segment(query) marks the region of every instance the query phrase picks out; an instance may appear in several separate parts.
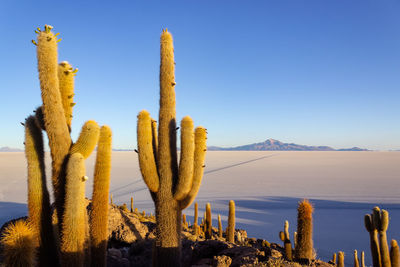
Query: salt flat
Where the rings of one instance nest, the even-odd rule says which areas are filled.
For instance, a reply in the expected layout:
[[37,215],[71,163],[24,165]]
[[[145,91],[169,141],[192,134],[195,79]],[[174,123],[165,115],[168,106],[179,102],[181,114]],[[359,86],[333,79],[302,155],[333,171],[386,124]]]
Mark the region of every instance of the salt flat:
[[[363,224],[363,215],[371,210],[376,205],[388,209],[391,217],[388,238],[400,239],[400,152],[300,152],[265,151],[261,152],[212,151],[207,152],[205,174],[197,199],[201,215],[206,202],[210,201],[215,219],[219,212],[226,221],[228,202],[231,198],[236,201],[238,227],[248,230],[249,236],[265,238],[273,242],[279,242],[278,233],[283,227],[284,220],[289,220],[292,233],[296,226],[296,203],[303,198],[309,198],[315,205],[314,238],[318,256],[326,260],[335,252],[342,250],[347,253],[348,264],[351,263],[351,254],[353,249],[366,250],[369,263],[369,240]],[[26,206],[17,203],[26,203],[26,165],[23,153],[0,153],[0,224],[9,219],[26,214]],[[148,212],[153,212],[153,205],[146,187],[141,178],[136,152],[113,152],[111,190],[115,204],[130,203],[130,196],[134,197],[135,206]],[[89,179],[87,183],[87,197],[91,195],[93,167],[95,158],[95,153],[86,162]],[[190,207],[184,211],[191,218],[193,211]],[[45,165],[51,166],[48,156]]]

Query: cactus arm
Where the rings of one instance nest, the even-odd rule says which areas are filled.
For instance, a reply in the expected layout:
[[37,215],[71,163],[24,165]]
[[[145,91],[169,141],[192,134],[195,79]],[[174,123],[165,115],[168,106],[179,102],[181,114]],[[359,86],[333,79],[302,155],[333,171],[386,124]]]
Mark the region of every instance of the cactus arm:
[[79,153],[73,153],[69,159],[67,167],[66,199],[65,204],[65,210],[63,218],[62,236],[61,243],[61,248],[62,266],[83,266],[84,262],[84,246],[86,234],[86,225],[84,212],[86,212],[84,205],[83,206],[85,195],[85,170],[84,157]]
[[[108,199],[110,182],[111,166],[112,140],[112,134],[111,129],[107,126],[102,126],[100,130],[100,135],[99,139],[94,174],[94,179],[92,201],[92,211],[90,219],[91,245],[91,257],[92,266],[102,267],[106,266],[106,254],[108,235]],[[132,200],[131,205],[131,210],[133,205]]]
[[389,215],[387,211],[383,209],[382,209],[380,213],[379,227],[378,232],[379,232],[380,248],[381,259],[382,267],[391,267],[390,256],[390,254],[387,239],[387,234],[386,232],[388,227],[389,221]]
[[73,70],[72,66],[66,61],[62,61],[58,66],[58,70],[59,88],[61,96],[62,104],[66,121],[69,131],[71,131],[72,115],[72,110],[74,105],[73,101],[74,91],[74,78],[76,74],[77,69]]
[[186,197],[182,200],[180,202],[181,209],[185,209],[187,207],[192,203],[196,196],[200,187],[203,175],[206,150],[206,129],[202,127],[197,127],[195,131],[195,146],[194,159],[193,180],[191,189]]
[[[42,108],[45,126],[48,137],[50,150],[52,159],[52,180],[56,205],[59,214],[62,214],[64,199],[65,174],[62,170],[65,165],[65,160],[69,152],[71,144],[71,140],[66,122],[59,89],[58,70],[57,42],[56,37],[51,31],[52,27],[45,25],[45,31],[38,32],[37,37],[37,55],[39,76],[42,100],[43,103]],[[60,216],[59,221],[61,221],[61,215]]]
[[151,121],[152,133],[152,140],[154,155],[156,166],[157,164],[157,160],[158,142],[157,124],[157,121],[152,119]]
[[139,164],[143,179],[151,192],[156,193],[159,189],[160,183],[155,160],[154,153],[153,139],[152,122],[150,115],[147,111],[141,111],[138,116],[137,134],[138,146],[138,150]]
[[58,254],[56,248],[52,224],[51,212],[49,194],[46,184],[46,179],[44,159],[43,137],[41,130],[37,124],[34,116],[29,116],[25,122],[25,155],[27,160],[28,170],[28,210],[29,220],[35,233],[38,233],[37,236],[38,245],[40,245],[38,253],[39,258],[38,260],[41,265],[48,266],[59,266]]
[[337,267],[345,267],[344,262],[344,252],[340,251],[339,250],[338,257],[338,262]]
[[158,165],[157,163],[160,177],[160,186],[165,186],[165,192],[171,192],[177,182],[178,176],[178,169],[176,145],[176,127],[175,92],[175,71],[174,52],[172,36],[166,29],[161,35],[160,44],[160,106],[159,115],[158,148]]
[[81,132],[76,143],[75,142],[71,148],[70,153],[71,154],[76,153],[80,153],[85,159],[88,158],[96,146],[97,142],[98,142],[100,129],[99,125],[94,121],[92,120],[88,120],[82,127]]
[[179,168],[179,177],[177,186],[175,190],[174,198],[177,200],[181,200],[185,198],[189,192],[192,186],[193,179],[194,157],[195,142],[194,141],[194,128],[192,119],[188,115],[182,119],[181,124],[181,152]]

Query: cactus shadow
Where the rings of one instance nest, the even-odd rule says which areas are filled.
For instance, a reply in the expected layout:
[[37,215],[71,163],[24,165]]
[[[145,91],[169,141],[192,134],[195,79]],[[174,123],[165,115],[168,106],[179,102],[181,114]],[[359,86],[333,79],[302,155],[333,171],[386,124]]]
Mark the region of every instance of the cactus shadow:
[[23,203],[7,202],[0,202],[0,225],[2,225],[7,222],[13,219],[21,217],[27,216],[28,211],[27,206],[28,205]]

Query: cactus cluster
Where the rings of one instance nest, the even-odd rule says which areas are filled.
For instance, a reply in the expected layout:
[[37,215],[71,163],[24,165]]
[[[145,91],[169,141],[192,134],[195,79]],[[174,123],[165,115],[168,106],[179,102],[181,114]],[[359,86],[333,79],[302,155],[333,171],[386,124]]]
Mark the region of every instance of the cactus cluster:
[[[77,71],[66,60],[58,64],[58,34],[54,34],[51,26],[45,25],[44,30],[36,29],[37,41],[32,41],[37,47],[37,59],[42,101],[41,107],[37,108],[34,116],[29,116],[25,121],[25,154],[28,166],[28,218],[29,224],[24,225],[20,222],[14,225],[8,233],[10,237],[2,240],[7,261],[12,259],[17,253],[8,244],[13,240],[24,240],[19,242],[24,243],[24,252],[17,252],[28,255],[24,258],[32,264],[35,260],[39,266],[90,266],[90,262],[95,266],[105,266],[107,237],[108,198],[111,164],[111,130],[106,125],[100,128],[95,121],[87,121],[83,126],[78,139],[74,144],[70,136],[72,116],[74,89],[74,78]],[[97,144],[98,146],[94,177],[93,200],[93,206],[89,225],[89,220],[85,204],[85,182],[88,178],[86,174],[84,161],[92,152]],[[42,129],[47,133],[52,161],[51,168],[52,181],[55,203],[56,225],[52,221],[48,190],[46,183]],[[32,245],[37,253],[30,253]],[[33,266],[20,264],[19,266]]]
[[157,129],[157,123],[147,111],[141,111],[138,116],[137,131],[138,155],[140,168],[143,179],[149,190],[155,204],[156,219],[157,223],[153,262],[153,266],[180,266],[181,250],[181,212],[192,203],[200,187],[203,174],[206,146],[206,129],[198,126],[194,131],[193,120],[189,117],[184,117],[181,122],[181,151],[179,166],[177,159],[176,132],[177,134],[175,103],[175,69],[174,52],[172,36],[167,30],[163,30],[160,41],[160,103],[158,133]]

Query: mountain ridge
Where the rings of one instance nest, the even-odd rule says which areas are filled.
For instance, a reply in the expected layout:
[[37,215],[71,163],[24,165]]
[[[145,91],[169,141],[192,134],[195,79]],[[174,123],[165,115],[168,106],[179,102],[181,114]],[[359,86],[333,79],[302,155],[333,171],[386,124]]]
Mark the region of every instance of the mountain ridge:
[[208,151],[368,151],[370,150],[357,147],[339,149],[335,149],[331,147],[327,146],[313,146],[301,145],[293,143],[284,143],[278,140],[270,138],[263,142],[256,143],[245,145],[225,148],[216,146],[212,146],[208,147]]

